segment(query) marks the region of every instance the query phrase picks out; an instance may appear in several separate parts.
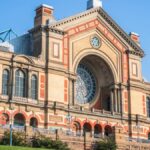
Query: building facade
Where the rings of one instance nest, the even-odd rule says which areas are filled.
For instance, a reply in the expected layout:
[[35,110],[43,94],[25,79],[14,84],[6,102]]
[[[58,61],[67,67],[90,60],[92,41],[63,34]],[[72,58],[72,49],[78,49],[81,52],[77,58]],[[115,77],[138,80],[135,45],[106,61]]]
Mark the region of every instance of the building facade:
[[[56,21],[53,15],[54,10],[52,6],[42,5],[36,9],[36,15],[34,21],[34,25],[33,29],[29,30],[28,34],[30,38],[30,42],[25,42],[32,45],[26,46],[28,53],[18,53],[6,51],[1,47],[0,56],[0,125],[12,124],[15,126],[39,128],[37,129],[62,130],[77,135],[82,135],[84,130],[92,136],[96,137],[100,135],[103,136],[109,136],[113,134],[113,127],[120,127],[125,138],[139,139],[144,140],[150,140],[150,84],[144,81],[142,75],[142,67],[141,62],[144,55],[144,52],[140,46],[140,40],[138,35],[134,33],[126,34],[116,23],[103,9],[100,2],[96,1],[90,1],[86,11],[64,19]],[[24,40],[20,47],[24,47]]]

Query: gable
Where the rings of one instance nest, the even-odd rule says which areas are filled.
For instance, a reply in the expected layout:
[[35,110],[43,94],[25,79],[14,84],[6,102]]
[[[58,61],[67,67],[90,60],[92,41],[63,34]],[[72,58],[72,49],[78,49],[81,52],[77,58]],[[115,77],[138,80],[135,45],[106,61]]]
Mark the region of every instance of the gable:
[[67,33],[71,36],[78,33],[83,32],[88,29],[93,28],[99,28],[99,29],[104,35],[108,37],[109,40],[113,41],[113,44],[117,45],[116,46],[121,48],[121,47],[120,43],[122,42],[126,48],[126,50],[129,49],[135,52],[142,57],[144,56],[144,53],[142,49],[130,38],[128,34],[126,34],[108,14],[101,8],[93,8],[95,9],[91,9],[77,15],[64,19],[59,21],[55,24],[51,26],[51,27],[60,29],[69,32]]
[[33,66],[34,62],[31,58],[24,55],[16,55],[13,60],[16,62],[30,65],[32,64]]

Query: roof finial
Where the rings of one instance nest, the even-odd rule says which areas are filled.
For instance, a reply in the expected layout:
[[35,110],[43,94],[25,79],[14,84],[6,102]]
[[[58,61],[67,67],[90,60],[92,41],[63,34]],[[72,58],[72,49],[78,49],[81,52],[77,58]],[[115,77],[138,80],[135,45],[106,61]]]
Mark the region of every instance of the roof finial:
[[102,7],[102,1],[100,0],[88,0],[87,3],[87,9],[95,8],[98,7]]

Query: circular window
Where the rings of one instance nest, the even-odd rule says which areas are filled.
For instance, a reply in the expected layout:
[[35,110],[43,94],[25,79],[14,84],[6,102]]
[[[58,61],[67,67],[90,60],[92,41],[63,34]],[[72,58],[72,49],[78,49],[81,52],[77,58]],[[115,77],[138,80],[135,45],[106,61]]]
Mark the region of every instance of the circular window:
[[75,87],[76,87],[76,97],[77,103],[81,104],[85,104],[91,102],[95,95],[96,89],[96,82],[95,78],[93,74],[88,67],[82,64],[81,63],[78,67],[77,72],[77,79]]
[[101,44],[101,43],[100,39],[96,36],[93,36],[91,39],[91,44],[93,48],[99,48]]

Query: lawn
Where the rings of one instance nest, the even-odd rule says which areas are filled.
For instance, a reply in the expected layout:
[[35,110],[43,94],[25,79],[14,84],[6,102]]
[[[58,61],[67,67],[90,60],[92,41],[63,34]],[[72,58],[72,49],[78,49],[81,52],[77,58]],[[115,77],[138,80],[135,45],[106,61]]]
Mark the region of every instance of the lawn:
[[[16,147],[16,146],[12,146],[11,148],[10,146],[0,146],[0,150],[50,150],[50,149],[45,149],[43,148],[43,149],[42,148],[27,148],[27,147]],[[52,150],[52,149],[51,149]],[[54,150],[54,149],[53,150]]]

